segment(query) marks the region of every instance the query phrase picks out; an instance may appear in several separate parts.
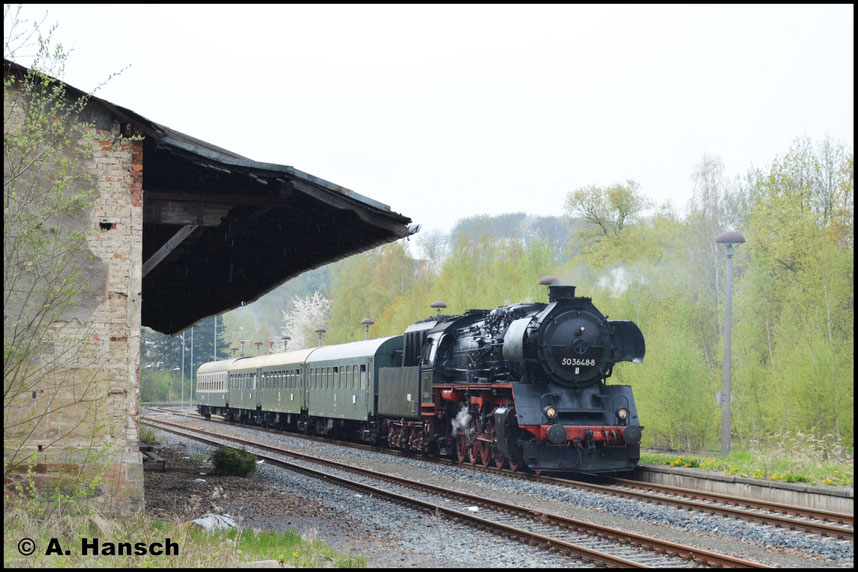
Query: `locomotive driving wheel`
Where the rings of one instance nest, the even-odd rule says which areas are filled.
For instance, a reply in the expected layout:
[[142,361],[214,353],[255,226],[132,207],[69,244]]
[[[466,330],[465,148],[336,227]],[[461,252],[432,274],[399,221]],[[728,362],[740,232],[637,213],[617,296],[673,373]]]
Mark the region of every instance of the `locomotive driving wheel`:
[[478,447],[480,442],[475,438],[470,447],[468,447],[468,462],[473,465],[478,463],[479,459],[479,451]]
[[455,439],[456,451],[456,455],[458,462],[463,463],[468,456],[467,437],[463,428],[458,428]]
[[478,448],[479,456],[479,462],[485,467],[489,467],[492,457],[492,445],[489,441],[477,440],[474,445]]
[[477,464],[480,460],[481,456],[481,451],[480,446],[481,442],[476,438],[479,434],[477,414],[473,414],[468,429],[469,438],[473,440],[468,448],[468,462],[473,465]]

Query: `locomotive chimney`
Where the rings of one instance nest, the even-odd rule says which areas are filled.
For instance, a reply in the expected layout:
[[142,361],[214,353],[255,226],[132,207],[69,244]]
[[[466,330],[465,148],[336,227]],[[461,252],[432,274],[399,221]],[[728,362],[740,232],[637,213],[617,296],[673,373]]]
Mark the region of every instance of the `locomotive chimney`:
[[561,300],[572,300],[575,296],[575,286],[553,285],[549,287],[549,303]]
[[575,297],[575,286],[565,286],[557,284],[559,281],[556,277],[548,275],[539,280],[539,284],[548,286],[549,303],[566,299],[571,299]]

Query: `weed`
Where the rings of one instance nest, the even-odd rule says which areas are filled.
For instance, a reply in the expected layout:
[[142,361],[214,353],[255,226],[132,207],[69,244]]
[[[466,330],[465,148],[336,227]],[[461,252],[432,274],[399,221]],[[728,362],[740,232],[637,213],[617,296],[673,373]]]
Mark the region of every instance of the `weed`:
[[145,443],[155,445],[163,443],[158,436],[158,434],[156,430],[150,427],[141,424],[138,431],[139,440]]

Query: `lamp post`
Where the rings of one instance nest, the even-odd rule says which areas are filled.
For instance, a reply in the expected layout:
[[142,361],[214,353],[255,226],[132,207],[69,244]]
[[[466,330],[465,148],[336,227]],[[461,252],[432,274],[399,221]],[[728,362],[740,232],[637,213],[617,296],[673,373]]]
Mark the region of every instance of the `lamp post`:
[[716,237],[715,242],[725,244],[727,260],[725,316],[725,333],[722,387],[721,396],[721,455],[726,456],[730,451],[731,426],[730,407],[732,399],[731,388],[731,334],[732,312],[732,260],[734,252],[734,245],[746,242],[744,238],[739,232],[723,232]]
[[190,366],[189,370],[190,378],[189,388],[190,398],[191,403],[193,403],[194,383],[194,328],[192,325],[191,330],[190,355]]
[[181,403],[182,409],[184,406],[184,376],[185,372],[184,368],[185,362],[185,333],[183,330],[181,339],[182,345],[182,368],[181,377],[182,381],[181,388]]
[[182,368],[176,367],[170,369],[171,374],[170,375],[170,381],[169,394],[168,398],[171,403],[174,396],[174,390],[173,392],[174,384],[173,386],[174,380],[172,376],[173,374],[172,372],[178,371]]
[[283,340],[283,350],[284,352],[287,351],[287,346],[288,342],[291,338],[290,336],[286,335],[285,335],[280,338]]
[[436,317],[440,317],[441,315],[440,313],[442,309],[447,307],[447,304],[444,302],[439,300],[432,303],[430,305],[431,308],[436,309]]
[[319,345],[321,348],[322,344],[322,334],[326,332],[326,328],[318,328],[314,330],[316,331],[314,332],[318,333],[319,341]]
[[373,320],[369,318],[366,318],[361,321],[361,324],[365,326],[365,340],[368,340],[368,334],[369,326],[374,324]]

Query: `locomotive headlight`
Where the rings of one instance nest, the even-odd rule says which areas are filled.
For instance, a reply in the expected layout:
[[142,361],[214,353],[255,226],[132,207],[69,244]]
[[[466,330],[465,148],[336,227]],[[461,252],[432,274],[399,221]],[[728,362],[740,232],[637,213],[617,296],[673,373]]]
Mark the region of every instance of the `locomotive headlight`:
[[625,421],[628,417],[629,412],[628,409],[624,408],[620,408],[617,412],[617,416],[620,420]]
[[550,419],[555,419],[557,415],[557,409],[552,406],[547,406],[544,410],[545,415]]

